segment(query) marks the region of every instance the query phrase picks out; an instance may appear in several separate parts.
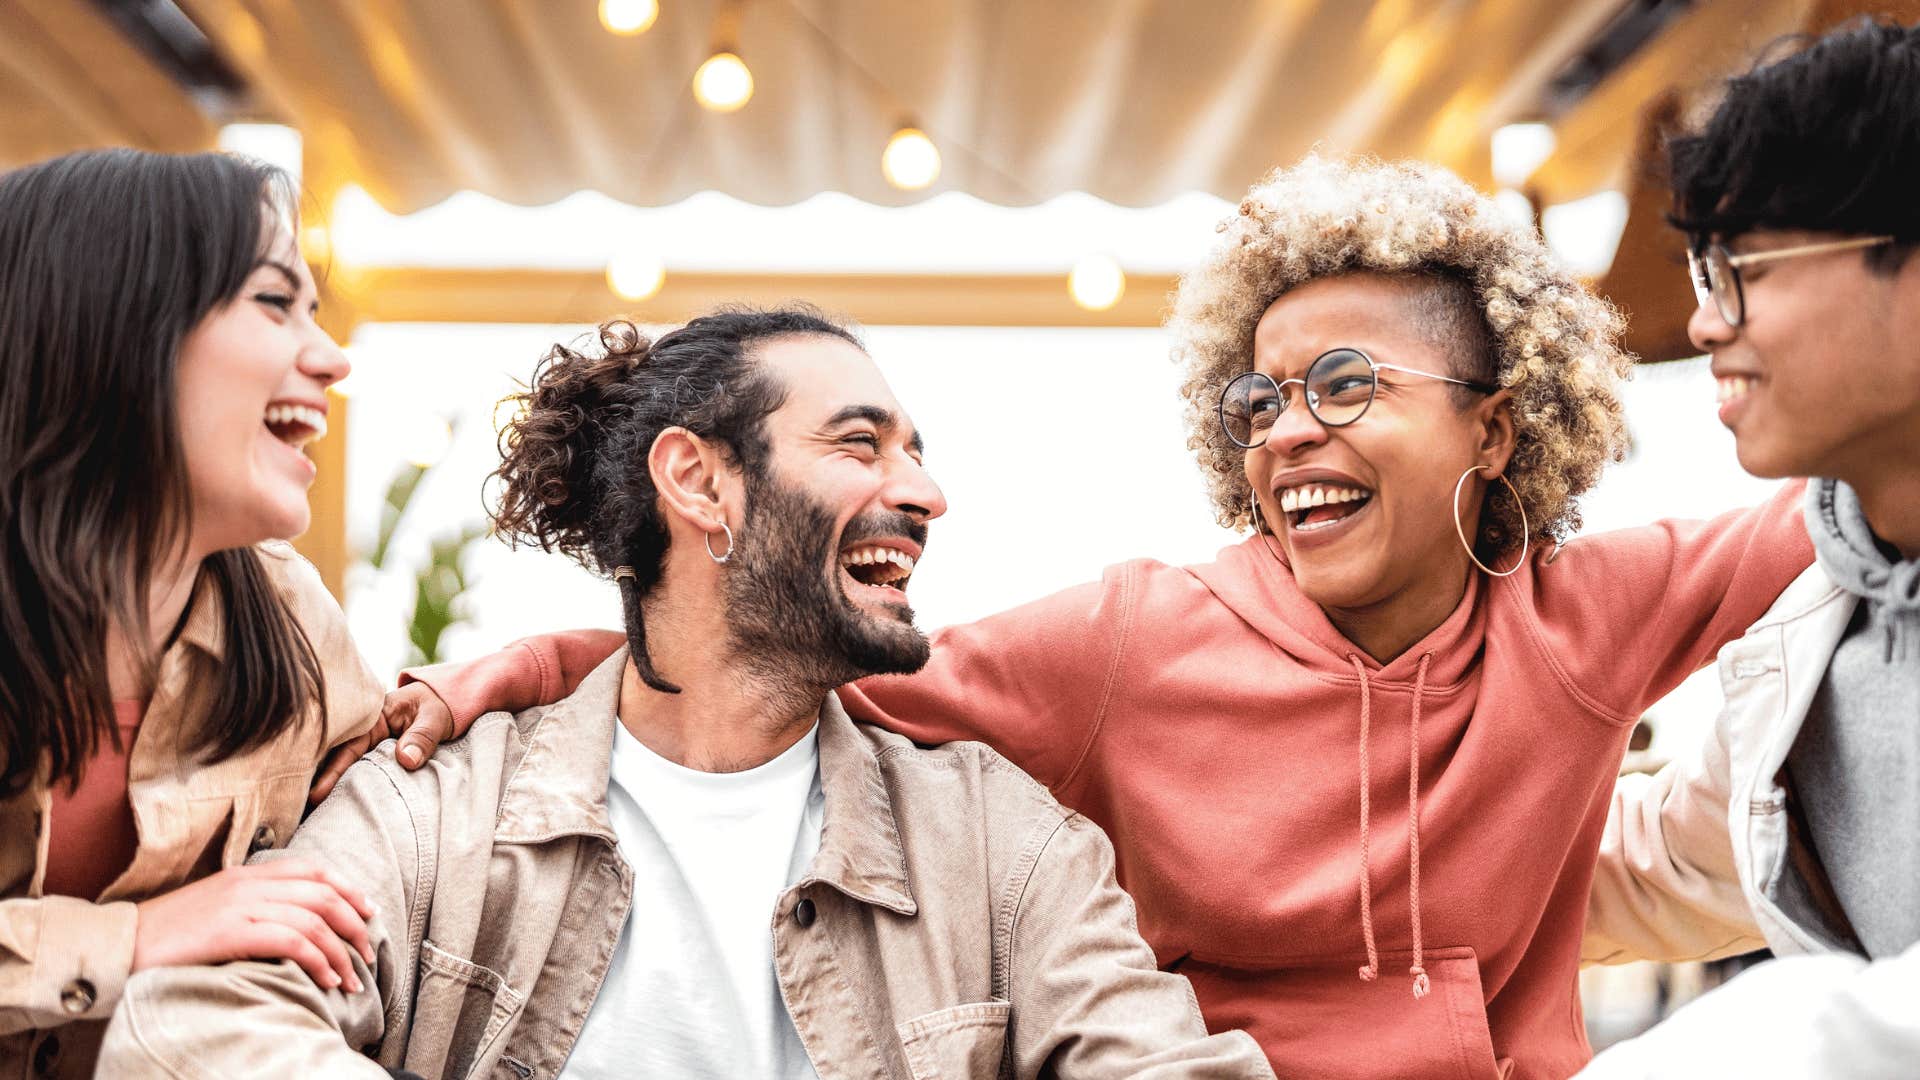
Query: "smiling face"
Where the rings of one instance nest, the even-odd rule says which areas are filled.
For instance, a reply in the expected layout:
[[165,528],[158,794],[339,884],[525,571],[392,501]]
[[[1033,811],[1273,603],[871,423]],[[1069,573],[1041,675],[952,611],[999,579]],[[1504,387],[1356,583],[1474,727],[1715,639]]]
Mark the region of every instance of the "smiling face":
[[269,213],[267,239],[258,265],[249,273],[239,293],[211,312],[185,338],[179,351],[177,387],[180,432],[191,490],[193,530],[189,549],[199,554],[297,535],[306,529],[311,518],[306,496],[317,470],[300,448],[327,432],[327,388],[346,376],[350,367],[345,356],[316,322],[316,288],[287,225]]
[[[1911,470],[1920,440],[1920,254],[1910,255],[1896,273],[1876,273],[1860,251],[1842,251],[1747,265],[1739,270],[1746,309],[1741,327],[1730,327],[1711,302],[1696,309],[1687,326],[1694,345],[1710,354],[1720,393],[1719,419],[1734,432],[1741,466],[1761,477],[1822,476],[1858,482],[1896,463]],[[1727,245],[1735,255],[1842,239],[1831,233],[1755,230]]]
[[[1348,426],[1326,427],[1305,407],[1298,382],[1287,387],[1292,403],[1278,416],[1264,445],[1246,453],[1245,471],[1261,510],[1304,593],[1324,609],[1366,609],[1436,584],[1458,588],[1469,565],[1456,533],[1450,503],[1462,471],[1482,461],[1503,469],[1512,431],[1501,410],[1505,396],[1475,395],[1464,409],[1450,383],[1382,369],[1374,399],[1360,419]],[[1438,287],[1422,278],[1356,274],[1317,280],[1285,294],[1268,308],[1255,330],[1254,369],[1277,381],[1302,378],[1316,357],[1335,349],[1361,350],[1379,363],[1456,377],[1479,378],[1458,361],[1459,346],[1446,332],[1436,333],[1429,292]],[[1461,497],[1461,517],[1473,536],[1483,483],[1475,477]]]
[[927,639],[915,627],[907,596],[910,575],[924,548],[927,523],[945,513],[945,497],[923,467],[921,438],[868,355],[838,337],[806,336],[775,339],[759,347],[756,359],[789,389],[784,404],[765,421],[770,454],[762,476],[748,471],[745,513],[726,584],[732,628],[742,657],[783,657],[805,680],[831,686],[865,674],[916,671],[928,659]]

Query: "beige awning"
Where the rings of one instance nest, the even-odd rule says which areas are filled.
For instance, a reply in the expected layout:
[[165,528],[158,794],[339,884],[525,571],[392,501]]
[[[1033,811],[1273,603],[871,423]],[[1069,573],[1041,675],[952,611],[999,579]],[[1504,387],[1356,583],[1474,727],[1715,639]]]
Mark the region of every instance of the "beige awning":
[[[890,133],[909,119],[933,135],[945,162],[934,191],[958,189],[999,204],[1026,205],[1075,189],[1126,205],[1153,205],[1189,189],[1235,198],[1263,172],[1312,148],[1437,159],[1485,183],[1489,132],[1536,109],[1546,82],[1621,6],[1619,0],[1379,0],[1013,2],[1009,0],[750,0],[738,8],[737,50],[754,72],[756,94],[739,113],[713,114],[694,103],[689,79],[715,42],[714,0],[661,0],[659,21],[641,37],[617,37],[600,26],[592,0],[178,0],[242,76],[265,113],[303,129],[320,188],[353,180],[394,211],[419,209],[463,188],[535,205],[590,187],[632,204],[658,206],[713,187],[761,204],[788,204],[829,189],[888,205],[924,198],[887,186],[877,164]],[[0,158],[17,163],[67,146],[119,141],[176,148],[210,136],[192,103],[114,35],[87,0],[0,0]],[[1726,25],[1747,22],[1736,0],[1687,16]]]

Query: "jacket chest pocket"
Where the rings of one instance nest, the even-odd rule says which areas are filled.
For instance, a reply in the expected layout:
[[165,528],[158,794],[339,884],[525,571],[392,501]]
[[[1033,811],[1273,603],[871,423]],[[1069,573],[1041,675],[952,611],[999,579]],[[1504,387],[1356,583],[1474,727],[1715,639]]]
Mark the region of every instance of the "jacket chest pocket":
[[896,1027],[913,1080],[954,1080],[1000,1077],[1006,1049],[1005,1040],[1011,1014],[1011,1003],[994,1001],[959,1005],[905,1021]]
[[503,1036],[524,1006],[524,995],[513,989],[499,973],[446,952],[429,941],[423,941],[405,1060],[407,1069],[426,1075],[453,1078],[469,1077],[490,1061]]

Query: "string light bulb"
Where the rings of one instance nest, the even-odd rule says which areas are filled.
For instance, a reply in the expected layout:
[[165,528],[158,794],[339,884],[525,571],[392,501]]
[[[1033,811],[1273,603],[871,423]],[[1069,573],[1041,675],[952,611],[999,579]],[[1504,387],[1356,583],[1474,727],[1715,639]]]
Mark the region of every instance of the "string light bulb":
[[1126,284],[1125,274],[1114,260],[1103,255],[1091,255],[1082,258],[1071,269],[1068,279],[1068,290],[1075,304],[1088,311],[1105,311],[1114,307],[1124,295]]
[[882,155],[882,171],[889,183],[900,190],[913,191],[922,190],[935,182],[940,175],[942,162],[938,148],[928,136],[918,128],[909,125],[902,127],[892,135]]
[[666,271],[661,261],[640,251],[624,250],[613,256],[607,265],[606,278],[609,288],[620,298],[629,302],[640,302],[651,298],[659,293],[664,284]]
[[713,111],[725,113],[734,112],[746,105],[754,93],[754,81],[751,72],[739,56],[725,49],[716,52],[700,65],[694,74],[693,87],[695,97],[702,106]]
[[646,32],[653,25],[659,14],[658,0],[600,0],[598,9],[600,21],[609,32],[623,36],[635,36]]

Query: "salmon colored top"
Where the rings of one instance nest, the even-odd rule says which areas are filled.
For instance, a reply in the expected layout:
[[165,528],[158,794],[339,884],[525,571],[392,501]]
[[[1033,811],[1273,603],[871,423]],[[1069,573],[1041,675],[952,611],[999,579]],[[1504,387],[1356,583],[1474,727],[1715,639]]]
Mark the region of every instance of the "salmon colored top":
[[113,701],[120,746],[104,739],[87,762],[78,785],[72,790],[57,784],[50,793],[48,856],[42,893],[94,900],[131,864],[139,842],[128,792],[128,761],[146,706],[144,700]]
[[[1212,564],[1181,568],[1142,559],[1112,568],[1100,580],[935,636],[931,663],[915,676],[870,678],[840,692],[849,712],[927,743],[970,738],[991,744],[1109,832],[1143,932],[1163,966],[1189,976],[1211,1030],[1250,1030],[1282,1076],[1561,1079],[1590,1058],[1577,992],[1578,954],[1598,844],[1627,736],[1643,711],[1745,630],[1813,557],[1793,483],[1763,505],[1706,522],[1668,522],[1543,546],[1509,578],[1474,576],[1459,607],[1424,639],[1384,666],[1363,655],[1298,589],[1276,549],[1258,537],[1223,550]],[[539,637],[460,669],[424,674],[459,717],[562,697],[622,636],[605,632]],[[1417,798],[1418,849],[1408,823]]]

